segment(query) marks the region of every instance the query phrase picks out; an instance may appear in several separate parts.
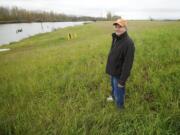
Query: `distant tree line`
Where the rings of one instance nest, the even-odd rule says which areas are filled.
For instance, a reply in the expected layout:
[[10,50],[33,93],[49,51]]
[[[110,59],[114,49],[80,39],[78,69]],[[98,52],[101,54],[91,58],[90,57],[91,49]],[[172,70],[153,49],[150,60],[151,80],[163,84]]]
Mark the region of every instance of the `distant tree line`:
[[107,20],[107,18],[100,17],[96,17],[82,16],[78,17],[73,15],[68,15],[61,13],[48,12],[42,11],[30,11],[25,9],[21,9],[17,7],[7,8],[9,7],[2,7],[1,5],[0,10],[0,23],[11,23],[30,22],[53,22],[70,21],[100,21]]
[[112,15],[112,14],[109,10],[106,15],[106,19],[110,21],[113,21],[118,19],[122,17],[117,15]]

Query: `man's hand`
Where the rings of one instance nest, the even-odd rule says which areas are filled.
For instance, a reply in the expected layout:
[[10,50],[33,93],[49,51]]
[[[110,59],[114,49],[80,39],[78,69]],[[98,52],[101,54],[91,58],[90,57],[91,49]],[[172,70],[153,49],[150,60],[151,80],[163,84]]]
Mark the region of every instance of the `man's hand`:
[[123,81],[119,81],[118,83],[118,87],[122,88],[123,86],[124,88],[125,83]]

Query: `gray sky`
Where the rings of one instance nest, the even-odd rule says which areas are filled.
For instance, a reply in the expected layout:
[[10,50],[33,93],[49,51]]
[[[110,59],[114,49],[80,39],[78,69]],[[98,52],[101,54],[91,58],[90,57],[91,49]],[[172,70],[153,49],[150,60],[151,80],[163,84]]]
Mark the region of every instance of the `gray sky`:
[[106,16],[107,11],[111,11],[113,15],[119,15],[127,19],[147,19],[151,16],[152,18],[159,19],[180,19],[180,0],[128,0],[0,0],[0,6],[6,6],[10,7],[12,6],[16,6],[30,10],[55,11],[54,12],[69,14],[77,15],[96,16],[96,17],[101,16]]

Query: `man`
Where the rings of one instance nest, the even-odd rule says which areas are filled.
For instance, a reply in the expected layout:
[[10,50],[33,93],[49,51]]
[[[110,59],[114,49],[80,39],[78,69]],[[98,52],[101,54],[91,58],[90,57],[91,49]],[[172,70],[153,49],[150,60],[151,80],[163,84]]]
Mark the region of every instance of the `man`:
[[107,61],[106,69],[106,73],[110,75],[112,89],[111,94],[111,96],[107,98],[108,101],[112,101],[114,100],[118,108],[124,108],[125,92],[125,87],[128,76],[129,77],[132,67],[134,58],[135,48],[134,43],[127,33],[127,21],[123,19],[118,19],[117,21],[112,24],[115,26],[115,33],[112,33],[112,42],[111,49],[110,49]]

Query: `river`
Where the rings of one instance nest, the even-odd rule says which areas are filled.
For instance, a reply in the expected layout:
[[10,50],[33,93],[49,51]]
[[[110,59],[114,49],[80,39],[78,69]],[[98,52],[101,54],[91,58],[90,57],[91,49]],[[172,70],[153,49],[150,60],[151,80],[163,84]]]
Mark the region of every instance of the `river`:
[[8,44],[12,42],[19,41],[22,39],[32,36],[37,34],[42,33],[50,32],[59,28],[63,28],[65,27],[79,25],[81,25],[85,22],[42,22],[43,23],[39,22],[35,23],[22,23],[4,24],[0,24],[0,46]]

